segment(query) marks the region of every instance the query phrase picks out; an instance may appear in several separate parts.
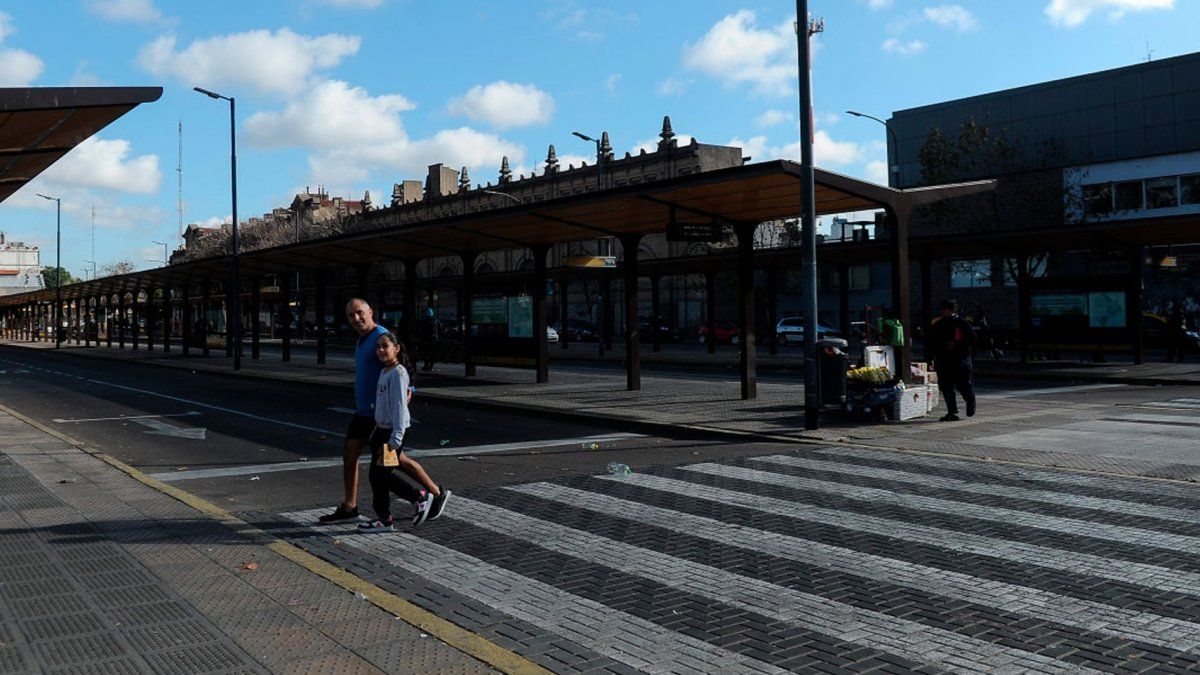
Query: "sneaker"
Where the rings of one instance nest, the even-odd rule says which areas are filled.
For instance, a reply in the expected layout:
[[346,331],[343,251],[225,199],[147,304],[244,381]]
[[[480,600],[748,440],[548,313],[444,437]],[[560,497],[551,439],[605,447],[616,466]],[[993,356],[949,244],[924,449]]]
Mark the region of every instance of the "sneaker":
[[449,490],[439,486],[440,492],[439,496],[435,497],[430,508],[430,513],[427,520],[432,521],[440,517],[443,511],[446,503],[453,493]]
[[974,417],[976,410],[976,402],[974,399],[966,402],[966,417]]
[[412,520],[413,526],[418,526],[424,523],[427,519],[430,513],[431,507],[435,499],[432,493],[427,491],[422,491],[418,500],[414,502],[415,512]]
[[372,533],[394,531],[394,518],[390,516],[385,520],[378,519],[358,524],[358,530],[363,533]]
[[359,512],[357,507],[349,509],[344,508],[344,505],[339,504],[335,511],[329,514],[323,515],[319,517],[319,522],[324,523],[333,523],[348,520],[355,520],[359,518]]
[[959,421],[960,419],[957,414],[946,414],[940,418],[940,421],[944,422]]

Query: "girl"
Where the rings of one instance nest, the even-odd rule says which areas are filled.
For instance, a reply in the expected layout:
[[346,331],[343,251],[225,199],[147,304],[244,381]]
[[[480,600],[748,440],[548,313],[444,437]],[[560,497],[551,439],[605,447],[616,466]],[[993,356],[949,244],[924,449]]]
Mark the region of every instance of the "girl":
[[[407,400],[412,396],[410,374],[411,368],[405,347],[393,333],[387,332],[377,338],[375,353],[384,366],[377,385],[375,409],[376,427],[369,440],[372,452],[369,479],[373,495],[373,505],[377,518],[371,522],[360,524],[359,528],[366,532],[390,531],[394,529],[394,519],[390,510],[392,492],[413,503],[415,508],[413,522],[415,526],[440,516],[451,493],[433,482],[421,465],[403,453],[402,448],[405,431],[411,424]],[[399,467],[386,467],[381,464],[385,444],[398,454]],[[394,472],[393,468],[398,468],[426,489],[418,490]]]

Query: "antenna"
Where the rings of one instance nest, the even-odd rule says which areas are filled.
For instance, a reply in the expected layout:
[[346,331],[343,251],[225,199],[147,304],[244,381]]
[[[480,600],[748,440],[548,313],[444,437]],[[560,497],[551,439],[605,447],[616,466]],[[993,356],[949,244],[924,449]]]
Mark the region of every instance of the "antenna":
[[1145,43],[1146,43],[1146,61],[1149,62],[1152,60],[1152,55],[1153,51],[1150,47],[1150,42],[1147,36]]
[[178,196],[177,200],[178,222],[178,232],[181,242],[184,234],[183,172],[182,166],[183,152],[183,130],[182,121],[178,122],[178,162],[177,166],[178,182]]

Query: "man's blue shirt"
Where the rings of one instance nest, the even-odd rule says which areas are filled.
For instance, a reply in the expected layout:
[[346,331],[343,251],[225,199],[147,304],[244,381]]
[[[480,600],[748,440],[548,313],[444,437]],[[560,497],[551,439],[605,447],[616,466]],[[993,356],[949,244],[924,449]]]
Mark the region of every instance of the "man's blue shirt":
[[387,333],[387,329],[378,324],[371,332],[358,338],[357,346],[355,352],[355,394],[356,414],[373,418],[376,389],[383,364],[375,354],[376,343],[380,335]]

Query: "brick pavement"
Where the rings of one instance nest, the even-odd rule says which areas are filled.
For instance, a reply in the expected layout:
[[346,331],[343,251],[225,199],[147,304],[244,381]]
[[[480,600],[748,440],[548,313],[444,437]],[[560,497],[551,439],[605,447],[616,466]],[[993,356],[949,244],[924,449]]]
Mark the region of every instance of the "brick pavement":
[[0,673],[63,672],[253,673],[359,673],[411,671],[470,673],[491,672],[483,664],[314,573],[255,540],[138,481],[111,465],[0,411],[0,608]]

